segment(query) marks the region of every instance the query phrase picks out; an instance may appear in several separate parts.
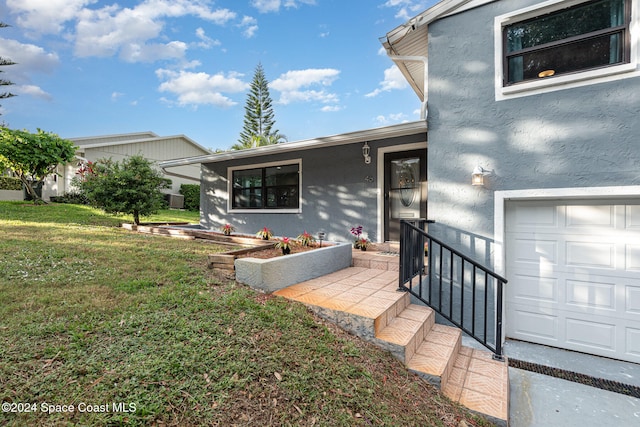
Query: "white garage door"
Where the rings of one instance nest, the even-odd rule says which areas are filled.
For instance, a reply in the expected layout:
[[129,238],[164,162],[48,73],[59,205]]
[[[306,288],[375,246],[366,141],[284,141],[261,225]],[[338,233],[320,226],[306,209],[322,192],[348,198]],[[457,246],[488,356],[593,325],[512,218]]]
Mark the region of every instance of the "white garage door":
[[506,269],[509,282],[506,286],[506,332],[508,337],[640,363],[640,201],[534,201],[508,202],[506,217]]

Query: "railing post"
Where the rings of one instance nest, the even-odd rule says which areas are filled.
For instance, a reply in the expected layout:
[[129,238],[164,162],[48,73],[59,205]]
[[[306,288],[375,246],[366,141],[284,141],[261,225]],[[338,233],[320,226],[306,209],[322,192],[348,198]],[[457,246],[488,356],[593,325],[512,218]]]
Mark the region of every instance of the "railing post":
[[496,314],[496,334],[495,353],[492,359],[497,360],[504,361],[504,357],[502,353],[502,317],[503,283],[500,279],[496,279],[497,283]]

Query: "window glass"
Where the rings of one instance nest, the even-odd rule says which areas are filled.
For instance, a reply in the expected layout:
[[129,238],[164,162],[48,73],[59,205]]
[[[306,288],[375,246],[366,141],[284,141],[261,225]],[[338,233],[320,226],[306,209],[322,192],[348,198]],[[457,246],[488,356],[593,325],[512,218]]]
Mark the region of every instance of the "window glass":
[[506,71],[505,82],[509,84],[621,63],[627,56],[626,35],[628,28],[628,19],[625,19],[625,0],[597,0],[504,27]]
[[239,170],[233,171],[233,208],[264,209],[297,209],[299,205],[299,164],[292,164],[246,170]]

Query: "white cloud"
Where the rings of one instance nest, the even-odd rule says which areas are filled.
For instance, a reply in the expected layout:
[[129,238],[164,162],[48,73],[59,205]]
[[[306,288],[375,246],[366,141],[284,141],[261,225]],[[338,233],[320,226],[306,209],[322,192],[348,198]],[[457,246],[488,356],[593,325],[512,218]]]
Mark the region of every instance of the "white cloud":
[[48,101],[52,100],[52,96],[48,93],[38,86],[34,85],[20,85],[15,87],[15,89],[11,91],[19,95],[26,95],[34,97],[43,99]]
[[254,0],[250,3],[254,7],[261,13],[278,12],[281,7],[290,8],[298,8],[301,4],[314,5],[316,4],[316,0]]
[[[330,86],[338,77],[341,71],[334,69],[307,69],[305,70],[294,70],[283,74],[269,84],[270,88],[280,92],[280,98],[278,102],[285,105],[295,102],[319,102],[325,104],[334,104],[340,101],[338,96],[325,90],[324,87]],[[321,90],[310,89],[313,86],[320,86]]]
[[200,27],[198,28],[197,28],[195,33],[197,38],[201,40],[200,41],[197,45],[199,47],[207,49],[213,46],[220,46],[221,44],[220,40],[215,40],[207,36],[204,29]]
[[374,97],[378,95],[383,92],[394,90],[399,90],[407,88],[408,84],[406,80],[396,65],[392,65],[392,66],[384,70],[384,80],[379,83],[379,87],[373,91],[365,95],[367,97]]
[[41,34],[57,34],[63,32],[65,23],[74,19],[85,6],[95,3],[95,0],[6,0],[6,4],[11,13],[18,15],[16,21],[19,27]]
[[[50,73],[59,65],[60,61],[58,55],[54,53],[47,52],[41,47],[31,44],[27,44],[21,43],[15,40],[0,38],[0,57],[12,60],[16,64],[9,66],[3,67],[4,76],[8,80],[18,85],[22,85],[22,93],[48,99],[50,96],[43,91],[38,94],[36,89],[38,87],[32,85],[31,74],[36,73]],[[20,92],[17,86],[13,91],[14,92]]]
[[[193,16],[221,26],[236,18],[236,13],[225,8],[211,9],[209,0],[145,0],[132,7],[122,7],[116,3],[92,9],[88,7],[95,4],[97,0],[7,0],[7,5],[12,13],[18,15],[16,19],[20,26],[37,34],[64,34],[65,38],[75,41],[75,54],[82,57],[97,56],[113,56],[119,54],[125,61],[153,61],[159,59],[168,59],[183,58],[187,47],[186,43],[179,41],[165,41],[163,33],[166,19]],[[204,42],[213,43],[212,39],[206,40],[200,39]],[[71,33],[72,24],[75,28],[75,34]]]
[[395,17],[404,20],[408,20],[437,3],[437,0],[388,0],[382,6],[396,9]]
[[113,92],[111,95],[111,99],[113,102],[117,101],[120,97],[124,96],[124,93],[118,92]]
[[390,114],[386,116],[382,115],[378,115],[374,120],[376,124],[384,126],[397,123],[404,123],[408,121],[407,116],[403,113],[397,113],[395,114]]
[[246,38],[250,38],[254,36],[258,29],[257,20],[250,16],[244,16],[241,23],[237,26],[243,29],[243,34]]
[[160,80],[164,80],[159,87],[159,91],[171,93],[177,97],[177,105],[184,106],[212,105],[222,107],[229,107],[238,104],[222,93],[236,93],[244,91],[250,86],[239,78],[243,75],[232,72],[225,75],[222,73],[212,75],[202,72],[197,73],[193,72],[188,72],[183,70],[179,72],[165,69],[157,69],[156,74]]

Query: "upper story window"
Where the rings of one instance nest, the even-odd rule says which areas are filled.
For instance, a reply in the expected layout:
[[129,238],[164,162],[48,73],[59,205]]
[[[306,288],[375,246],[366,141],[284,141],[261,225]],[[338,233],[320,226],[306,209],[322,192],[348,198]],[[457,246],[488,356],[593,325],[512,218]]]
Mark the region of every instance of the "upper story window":
[[290,164],[267,165],[248,169],[234,169],[230,171],[232,187],[231,209],[265,210],[282,210],[297,211],[300,206],[300,162]]
[[630,78],[640,78],[640,2],[636,0],[549,0],[496,17],[494,26],[495,84],[496,101]]
[[630,54],[629,29],[630,21],[630,0],[595,0],[504,26],[503,31],[503,42],[505,57],[503,62],[504,72],[504,86],[512,84],[556,76],[629,62]]

